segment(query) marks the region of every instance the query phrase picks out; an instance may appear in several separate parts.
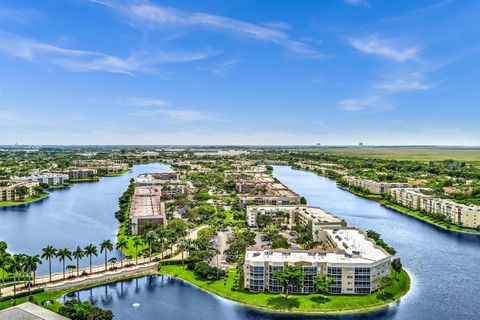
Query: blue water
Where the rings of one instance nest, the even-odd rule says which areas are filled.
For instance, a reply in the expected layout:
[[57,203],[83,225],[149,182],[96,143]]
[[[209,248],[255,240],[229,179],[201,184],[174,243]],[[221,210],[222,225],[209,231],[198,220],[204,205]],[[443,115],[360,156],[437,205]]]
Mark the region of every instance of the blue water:
[[[0,208],[0,240],[6,241],[11,253],[41,254],[41,248],[51,245],[57,248],[68,248],[73,251],[79,244],[82,248],[91,243],[97,245],[104,240],[109,239],[114,243],[119,225],[114,216],[115,211],[118,210],[118,198],[126,189],[131,178],[135,178],[142,173],[171,171],[169,166],[160,164],[135,165],[130,172],[118,177],[104,177],[99,182],[85,183],[79,183],[69,188],[51,190],[49,197],[37,202],[19,206]],[[45,261],[38,269],[39,274],[46,274],[48,270],[48,265]],[[59,272],[62,268],[60,262],[54,261],[51,269]],[[103,263],[103,254],[92,260],[97,264]],[[80,265],[85,266],[89,265],[86,257]],[[116,252],[114,254],[118,257],[120,253]]]
[[[333,181],[307,172],[293,170],[287,167],[275,167],[274,175],[294,190],[306,197],[310,205],[320,206],[326,210],[347,220],[348,224],[366,229],[373,229],[382,234],[384,240],[395,248],[412,278],[412,289],[401,301],[381,311],[362,315],[332,317],[280,315],[256,311],[204,292],[185,282],[166,276],[152,276],[111,284],[77,292],[72,295],[83,300],[92,300],[98,305],[113,310],[116,320],[139,319],[149,320],[160,319],[289,319],[340,319],[345,320],[356,319],[425,319],[438,320],[463,319],[467,320],[480,318],[480,242],[479,236],[448,232],[381,206],[375,202],[361,198],[338,188]],[[134,307],[134,303],[140,303],[139,307]]]

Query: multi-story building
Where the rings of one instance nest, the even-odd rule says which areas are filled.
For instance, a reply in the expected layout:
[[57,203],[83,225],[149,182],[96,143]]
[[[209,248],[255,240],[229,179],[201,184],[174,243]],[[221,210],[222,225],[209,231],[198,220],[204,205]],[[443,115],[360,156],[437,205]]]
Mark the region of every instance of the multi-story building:
[[245,180],[239,181],[236,185],[237,193],[243,193],[239,195],[239,203],[242,208],[244,208],[248,205],[291,205],[300,203],[300,196],[296,193],[280,182],[275,180],[269,176],[263,175],[259,175],[250,180]]
[[[35,188],[40,185],[38,181],[29,181],[10,179],[11,180],[4,181],[0,187],[0,201],[21,201],[28,197],[34,196],[36,192]],[[18,193],[19,187],[26,187],[26,191],[27,191],[25,195]]]
[[64,173],[68,174],[68,178],[71,180],[72,179],[86,179],[93,178],[97,176],[97,170],[92,168],[68,168]]
[[145,226],[153,224],[159,226],[163,226],[167,224],[164,201],[163,203],[160,198],[161,194],[161,187],[157,186],[137,186],[135,189],[129,214],[131,230],[131,234],[134,235],[142,234],[144,230]]
[[349,186],[355,186],[360,187],[365,189],[369,192],[373,194],[380,194],[389,193],[390,190],[394,188],[407,188],[412,187],[408,183],[396,182],[379,182],[367,179],[360,178],[352,176],[344,176],[343,179]]
[[306,227],[312,235],[314,241],[319,241],[318,237],[320,230],[327,227],[332,228],[336,228],[345,227],[347,222],[326,212],[321,208],[302,205],[278,206],[267,206],[247,206],[247,222],[250,227],[256,226],[256,218],[260,215],[268,215],[278,224],[290,227],[290,228],[296,225],[301,225]]
[[273,276],[275,270],[283,269],[287,265],[299,266],[304,274],[303,286],[288,288],[291,293],[315,293],[314,278],[317,275],[325,274],[335,279],[327,292],[334,294],[368,294],[378,289],[381,278],[390,274],[390,264],[391,256],[382,248],[366,236],[364,232],[356,228],[337,228],[329,229],[319,230],[319,236],[328,247],[322,247],[322,249],[304,250],[285,249],[263,250],[259,248],[250,248],[246,250],[244,269],[244,287],[253,292],[266,292],[278,293],[283,292],[283,288]]
[[32,180],[37,181],[42,184],[53,185],[53,186],[57,185],[61,185],[65,183],[69,178],[68,174],[56,173],[43,173],[41,174],[35,174],[28,177],[22,177],[17,179],[22,180]]
[[412,210],[417,210],[429,214],[440,214],[445,216],[450,219],[452,223],[472,228],[478,228],[480,225],[480,207],[473,205],[463,205],[450,200],[438,198],[426,193],[431,189],[421,188],[396,188],[390,190],[389,194],[392,201]]

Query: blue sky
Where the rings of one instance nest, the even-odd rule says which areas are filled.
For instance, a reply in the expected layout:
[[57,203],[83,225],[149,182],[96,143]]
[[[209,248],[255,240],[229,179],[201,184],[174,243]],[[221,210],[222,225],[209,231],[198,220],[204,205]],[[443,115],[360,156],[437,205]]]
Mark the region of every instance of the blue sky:
[[71,0],[1,0],[0,5],[0,144],[315,144],[354,144],[360,141],[370,144],[413,144],[478,145],[480,136],[480,42],[480,2],[475,0],[386,1],[382,0],[201,1]]

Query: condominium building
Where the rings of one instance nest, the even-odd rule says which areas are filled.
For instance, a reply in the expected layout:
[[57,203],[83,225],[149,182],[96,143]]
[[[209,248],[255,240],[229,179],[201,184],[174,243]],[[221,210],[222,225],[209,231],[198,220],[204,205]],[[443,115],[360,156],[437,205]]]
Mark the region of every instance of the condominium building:
[[478,228],[480,225],[480,206],[460,204],[450,200],[440,198],[427,194],[431,190],[426,188],[396,188],[390,190],[389,194],[392,201],[412,210],[417,210],[429,214],[441,214],[450,219],[452,223],[472,228]]
[[314,276],[324,274],[333,277],[334,281],[327,292],[334,294],[368,294],[378,289],[381,278],[390,274],[390,264],[391,256],[382,248],[376,245],[374,241],[368,238],[364,232],[356,228],[327,228],[319,231],[318,235],[328,246],[321,249],[305,250],[282,249],[264,250],[257,248],[248,248],[245,255],[244,274],[244,287],[253,292],[267,292],[278,293],[283,292],[283,288],[273,276],[274,272],[283,268],[287,265],[298,266],[304,274],[303,285],[298,287],[293,286],[288,290],[293,293],[311,293],[316,292],[314,284]]
[[[20,201],[24,200],[24,198],[33,196],[36,192],[35,187],[39,186],[39,182],[31,180],[27,181],[14,179],[9,179],[11,180],[2,181],[2,184],[0,186],[0,201]],[[20,187],[26,187],[26,191],[27,191],[25,195],[21,195],[18,191]]]
[[290,227],[290,228],[296,225],[301,225],[306,227],[312,235],[314,241],[319,241],[318,236],[323,228],[338,228],[346,226],[346,222],[338,217],[334,216],[320,208],[303,205],[277,206],[247,206],[247,222],[250,227],[256,226],[256,218],[260,215],[268,215],[278,224]]
[[135,189],[129,214],[131,233],[133,235],[143,234],[145,226],[150,225],[165,226],[167,223],[165,212],[165,204],[160,200],[161,192],[161,187],[157,186],[137,186]]
[[56,173],[43,173],[41,174],[36,174],[30,175],[32,176],[17,178],[20,180],[25,180],[27,181],[32,180],[37,181],[42,184],[52,185],[52,186],[64,184],[69,178],[68,174]]
[[68,174],[68,178],[71,179],[84,179],[93,178],[97,176],[97,170],[92,168],[68,168],[64,173]]
[[241,207],[244,208],[248,205],[291,205],[300,203],[300,196],[296,193],[280,182],[276,181],[270,177],[261,175],[263,176],[257,176],[251,180],[245,180],[239,181],[236,185],[236,189],[238,193],[246,193],[239,195],[239,202]]
[[412,187],[408,183],[396,182],[379,182],[367,179],[351,176],[344,176],[343,179],[349,186],[355,186],[360,187],[365,189],[369,192],[373,194],[381,194],[388,193],[391,189],[396,188],[407,188]]

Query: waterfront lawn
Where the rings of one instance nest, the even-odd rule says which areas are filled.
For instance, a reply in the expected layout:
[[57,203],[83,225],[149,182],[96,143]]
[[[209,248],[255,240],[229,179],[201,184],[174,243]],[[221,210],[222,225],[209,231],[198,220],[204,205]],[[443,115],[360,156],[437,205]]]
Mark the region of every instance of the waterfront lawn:
[[196,275],[193,271],[184,269],[182,265],[165,265],[160,269],[160,274],[167,274],[187,281],[200,288],[228,299],[252,306],[258,308],[280,312],[321,313],[336,313],[354,311],[366,311],[375,309],[397,300],[408,292],[410,285],[410,279],[407,273],[403,271],[398,275],[391,286],[386,289],[384,293],[378,292],[367,295],[331,295],[321,296],[320,294],[298,295],[290,295],[287,299],[283,294],[263,293],[252,293],[243,289],[239,289],[239,276],[234,268],[229,270],[227,280],[206,280]]
[[[126,249],[122,249],[122,252],[126,255],[130,255],[134,260],[136,257],[135,251],[136,253],[135,247],[133,242],[135,237],[142,237],[140,236],[135,236],[127,235],[127,233],[125,229],[126,227],[126,223],[123,223],[120,227],[117,237],[117,242],[122,239],[126,239],[127,241],[128,246]],[[142,245],[138,246],[137,250],[139,254],[140,253],[144,250],[148,248],[148,244],[142,243]]]
[[[61,296],[68,291],[64,290],[62,291],[47,291],[39,293],[33,294],[33,298],[34,297],[37,304],[42,306],[49,310],[57,313],[60,308],[62,304],[57,301]],[[0,310],[9,308],[13,306],[12,301],[14,301],[10,299],[0,303]],[[16,305],[18,305],[29,301],[29,297],[28,296],[15,299]],[[53,302],[52,304],[43,306],[41,302],[49,300]]]
[[98,177],[94,177],[92,178],[73,179],[68,179],[69,183],[75,183],[92,182],[97,182],[101,179]]
[[113,177],[120,176],[132,170],[130,169],[125,169],[127,170],[123,170],[117,173],[113,173],[104,175],[104,176],[109,177]]
[[466,228],[440,220],[426,214],[424,214],[418,211],[411,210],[400,205],[395,204],[387,201],[381,201],[382,205],[389,208],[401,213],[406,214],[419,219],[435,225],[444,229],[460,232],[471,233],[476,233],[480,234],[480,230],[470,228]]
[[5,206],[12,206],[25,204],[37,201],[44,198],[49,196],[51,194],[47,193],[39,193],[39,194],[29,197],[26,198],[22,201],[0,201],[0,207]]

